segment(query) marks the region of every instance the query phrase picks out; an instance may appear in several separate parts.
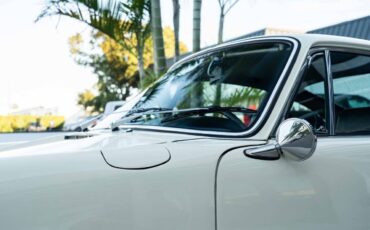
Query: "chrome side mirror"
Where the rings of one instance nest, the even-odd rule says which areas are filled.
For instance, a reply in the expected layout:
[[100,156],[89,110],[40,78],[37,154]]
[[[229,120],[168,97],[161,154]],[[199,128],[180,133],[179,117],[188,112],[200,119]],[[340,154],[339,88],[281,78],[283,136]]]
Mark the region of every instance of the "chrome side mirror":
[[307,121],[300,119],[296,118],[292,118],[286,120],[282,122],[277,131],[276,136],[277,143],[255,148],[250,149],[246,149],[244,152],[246,156],[257,159],[268,160],[276,160],[280,158],[280,156],[284,156],[285,158],[297,161],[302,161],[307,159],[312,156],[316,148],[317,141],[316,137],[313,132],[311,125]]
[[311,125],[307,121],[300,119],[296,118],[292,118],[284,121],[279,127],[276,134],[277,143],[280,151],[283,156],[290,159],[298,161],[302,161],[307,159],[312,156],[316,148],[317,141],[316,137],[313,132]]

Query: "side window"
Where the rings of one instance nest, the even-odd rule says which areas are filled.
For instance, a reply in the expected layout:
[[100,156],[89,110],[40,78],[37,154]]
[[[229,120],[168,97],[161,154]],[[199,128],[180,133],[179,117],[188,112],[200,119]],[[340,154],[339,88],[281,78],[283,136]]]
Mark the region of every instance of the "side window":
[[331,52],[331,62],[332,64],[331,68],[333,80],[335,111],[335,126],[336,134],[359,134],[370,133],[370,56],[341,52]]
[[295,96],[292,104],[287,114],[286,118],[290,118],[294,117],[303,119],[309,122],[312,126],[316,134],[327,134],[328,132],[327,121],[326,116],[327,118],[327,95],[326,88],[327,82],[325,62],[325,58],[323,53],[318,53],[312,56],[311,63],[305,73]]

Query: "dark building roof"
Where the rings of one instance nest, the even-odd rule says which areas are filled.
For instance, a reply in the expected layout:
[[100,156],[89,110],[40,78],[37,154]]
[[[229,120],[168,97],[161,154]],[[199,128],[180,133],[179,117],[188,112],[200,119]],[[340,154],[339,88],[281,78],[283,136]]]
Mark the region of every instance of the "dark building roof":
[[363,39],[370,40],[370,16],[365,16],[367,17],[364,17],[348,21],[333,25],[309,31],[306,33],[315,34],[321,34],[334,35],[350,37]]
[[259,36],[266,35],[266,32],[267,28],[263,28],[265,29],[258,30],[244,35],[228,40],[228,41],[232,41],[245,38],[254,37]]
[[253,37],[267,35],[275,35],[292,34],[303,33],[302,31],[290,30],[286,29],[276,28],[267,27],[244,35],[228,40],[228,41],[232,41],[240,39],[248,38]]
[[[342,36],[357,38],[363,39],[370,40],[370,16],[364,17],[348,21],[325,27],[306,32],[312,34],[322,34]],[[304,32],[281,29],[273,28],[264,28],[238,37],[228,40],[227,42],[236,40],[240,39],[253,37],[265,35],[270,35],[293,34],[302,33]],[[174,62],[173,58],[167,58],[167,66],[171,66]],[[191,51],[180,56],[179,60],[191,54]],[[208,48],[214,46],[214,45],[207,47]]]
[[[296,31],[288,30],[284,29],[270,28],[269,27],[263,29],[246,34],[235,38],[230,39],[224,42],[236,41],[234,40],[236,40],[253,37],[266,35],[283,34],[289,34],[296,33],[298,32]],[[174,63],[174,59],[172,56],[171,58],[167,58],[166,61],[167,66],[172,66]],[[192,52],[188,52],[184,54],[182,54],[180,55],[179,60],[183,59],[184,57],[188,56],[193,53]],[[210,48],[217,45],[218,44],[214,44],[203,48],[202,49]],[[302,33],[303,32],[299,32],[297,33]]]

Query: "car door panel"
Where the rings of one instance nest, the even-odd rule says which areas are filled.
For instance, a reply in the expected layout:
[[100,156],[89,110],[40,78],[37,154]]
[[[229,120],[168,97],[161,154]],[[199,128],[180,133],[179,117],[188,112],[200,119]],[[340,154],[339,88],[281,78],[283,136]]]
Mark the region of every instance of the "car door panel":
[[219,164],[217,176],[217,222],[219,230],[230,229],[368,229],[370,222],[369,214],[370,210],[370,138],[366,137],[359,138],[334,137],[330,138],[319,138],[316,152],[312,158],[302,162],[289,161],[283,158],[276,161],[266,161],[247,158],[243,153],[242,149],[236,149],[224,155]]

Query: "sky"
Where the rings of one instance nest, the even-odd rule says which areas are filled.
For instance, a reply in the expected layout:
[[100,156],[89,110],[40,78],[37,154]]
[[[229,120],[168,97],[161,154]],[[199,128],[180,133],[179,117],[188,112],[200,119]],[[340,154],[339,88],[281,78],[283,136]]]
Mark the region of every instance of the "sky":
[[[77,112],[79,108],[76,104],[78,93],[86,89],[92,88],[97,79],[89,68],[77,65],[69,54],[68,38],[76,33],[89,31],[89,27],[71,19],[63,18],[46,18],[36,23],[34,22],[42,8],[45,0],[0,0],[0,114],[6,114],[17,109],[25,109],[40,106],[48,108],[57,108],[58,114],[68,117]],[[224,28],[224,40],[236,37],[267,27],[300,31],[306,31],[365,16],[370,15],[370,0],[240,0],[227,15]],[[201,37],[201,43],[203,47],[214,44],[217,40],[219,9],[217,0],[203,0],[202,6]],[[180,0],[180,39],[186,43],[190,50],[192,46],[192,0]],[[172,0],[161,0],[163,26],[172,26]]]

